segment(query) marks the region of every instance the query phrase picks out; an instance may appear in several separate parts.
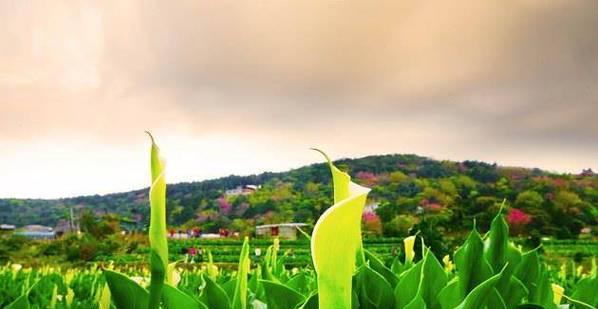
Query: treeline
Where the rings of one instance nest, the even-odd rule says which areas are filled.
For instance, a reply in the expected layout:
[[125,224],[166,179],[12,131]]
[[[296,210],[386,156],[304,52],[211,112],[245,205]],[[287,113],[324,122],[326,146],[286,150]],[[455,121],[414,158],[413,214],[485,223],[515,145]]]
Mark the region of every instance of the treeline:
[[[574,238],[580,233],[595,233],[598,215],[598,176],[589,170],[579,175],[549,173],[538,169],[503,167],[482,162],[470,161],[459,162],[434,160],[414,155],[382,155],[336,161],[337,166],[349,172],[356,182],[372,188],[368,207],[364,216],[364,231],[371,234],[393,236],[407,235],[410,228],[423,222],[436,228],[443,233],[457,233],[470,229],[474,221],[481,229],[486,229],[504,199],[508,219],[514,234],[538,236],[550,235],[562,238]],[[287,222],[302,222],[313,223],[332,203],[329,170],[325,164],[314,164],[286,172],[243,176],[231,176],[199,182],[173,184],[168,186],[168,221],[171,226],[200,227],[206,232],[215,231],[222,227],[249,234],[256,224]],[[124,221],[145,224],[149,213],[146,189],[128,192],[53,200],[34,200],[8,199],[0,200],[0,222],[19,225],[32,224],[55,225],[60,219],[67,218],[71,207],[79,214],[84,209],[92,209],[96,214],[111,213],[119,215]],[[261,185],[253,194],[226,195],[224,191],[244,185]]]

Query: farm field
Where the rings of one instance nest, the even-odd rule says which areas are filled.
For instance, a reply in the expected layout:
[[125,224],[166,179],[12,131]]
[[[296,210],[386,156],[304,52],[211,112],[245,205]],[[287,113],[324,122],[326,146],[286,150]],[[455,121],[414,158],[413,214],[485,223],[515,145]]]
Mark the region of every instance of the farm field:
[[[76,269],[45,267],[30,269],[18,264],[9,264],[0,268],[0,305],[6,308],[118,308],[122,309],[165,308],[277,309],[290,308],[379,308],[415,309],[424,308],[454,309],[471,308],[595,308],[598,303],[598,271],[593,253],[596,245],[590,241],[560,242],[551,240],[545,248],[551,254],[567,254],[581,246],[588,251],[575,251],[576,258],[590,257],[589,265],[577,264],[571,259],[557,267],[550,266],[541,255],[542,246],[526,251],[509,239],[509,225],[503,213],[503,205],[492,220],[488,231],[479,231],[475,225],[462,243],[447,255],[437,257],[432,250],[433,241],[417,234],[401,239],[381,239],[377,241],[361,238],[362,215],[369,189],[353,183],[349,175],[339,170],[326,156],[334,181],[334,204],[319,219],[310,235],[304,235],[307,240],[290,242],[259,240],[250,241],[247,236],[241,241],[221,240],[208,242],[168,241],[166,225],[166,186],[159,151],[152,138],[151,159],[152,185],[150,189],[151,219],[149,229],[149,251],[144,254],[150,264],[107,263]],[[201,247],[203,257],[200,262],[176,259],[190,247]],[[237,265],[230,267],[231,259],[235,259]],[[216,256],[222,264],[214,263]]]
[[[209,250],[215,264],[222,266],[237,264],[243,241],[241,240],[226,239],[228,240],[169,240],[169,254],[170,260],[193,260],[197,262],[206,262]],[[540,250],[545,261],[552,265],[559,265],[569,260],[584,264],[591,263],[592,258],[598,256],[598,240],[544,240]],[[303,267],[311,265],[310,244],[309,240],[281,240],[280,245],[280,252],[284,257],[286,267]],[[364,238],[363,243],[365,248],[378,256],[381,260],[389,262],[396,256],[404,256],[403,243],[403,238]],[[111,262],[118,264],[127,263],[147,263],[146,258],[150,248],[143,247],[131,254],[121,254],[114,256],[99,256],[93,261],[102,263]],[[262,261],[267,247],[271,245],[271,241],[263,239],[250,239],[250,246],[253,250],[250,254],[252,261]],[[189,254],[189,248],[202,249],[202,254],[197,253],[193,259]],[[516,245],[526,246],[524,240],[515,238],[512,242]],[[256,255],[256,249],[262,254]]]
[[[78,268],[66,269],[57,267],[25,268],[18,264],[8,264],[0,268],[0,307],[6,306],[24,293],[28,293],[28,297],[32,308],[108,308],[109,293],[102,269],[114,270],[127,275],[136,282],[146,286],[149,282],[150,272],[147,263],[141,261],[129,263],[91,263]],[[248,277],[248,308],[295,308],[276,306],[273,297],[288,297],[284,293],[298,292],[295,301],[308,298],[317,290],[316,275],[311,266],[292,265],[298,261],[289,258],[288,250],[292,250],[303,259],[307,259],[310,263],[309,242],[303,241],[283,241],[274,243],[267,240],[252,240],[249,245],[250,249],[265,248],[259,259],[252,256]],[[228,260],[234,258],[238,261],[243,247],[243,241],[234,240],[201,242],[206,251],[226,254],[212,254],[213,261],[209,260],[207,252],[204,261],[190,263],[186,261],[179,262],[174,270],[174,283],[178,289],[210,305],[208,286],[214,284],[213,288],[222,293],[220,297],[230,300],[234,298],[234,286],[237,266]],[[393,294],[400,294],[396,288],[413,270],[431,260],[446,274],[447,281],[459,277],[460,273],[455,267],[455,262],[449,259],[437,259],[431,255],[414,257],[413,263],[407,263],[404,253],[400,253],[401,257],[393,257],[391,251],[397,244],[401,252],[406,251],[402,240],[398,239],[389,239],[385,242],[363,243],[368,253],[368,261],[390,261],[385,266],[381,264],[371,264],[374,271],[382,273],[396,284]],[[556,261],[569,261],[562,264],[542,266],[543,257],[532,251],[521,256],[545,272],[547,280],[562,287],[573,294],[582,286],[591,280],[595,283],[595,264],[577,264],[561,255]],[[545,256],[554,256],[558,253],[579,252],[581,247],[595,249],[596,243],[587,241],[573,243],[565,241],[552,241],[545,245]],[[190,241],[170,241],[170,250],[188,246]],[[546,296],[545,308],[551,308],[550,297]],[[518,276],[524,276],[523,269],[517,267]],[[272,280],[281,284],[274,286],[267,280]],[[546,294],[555,293],[551,285]],[[576,308],[593,308],[577,304]],[[381,303],[373,308],[385,308]],[[399,305],[392,308],[404,308]],[[225,304],[222,308],[228,308]]]

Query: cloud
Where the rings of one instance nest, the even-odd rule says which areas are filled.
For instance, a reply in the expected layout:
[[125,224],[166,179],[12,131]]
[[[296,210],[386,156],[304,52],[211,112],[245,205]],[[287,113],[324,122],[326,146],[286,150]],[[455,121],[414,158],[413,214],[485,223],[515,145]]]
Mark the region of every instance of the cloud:
[[[566,170],[596,164],[598,125],[594,118],[598,111],[598,34],[598,2],[590,0],[570,1],[513,0],[488,2],[466,0],[442,1],[429,2],[415,1],[364,3],[304,1],[266,2],[242,1],[194,2],[126,1],[86,2],[56,1],[51,5],[36,1],[0,1],[0,91],[0,140],[20,144],[71,139],[96,141],[109,147],[133,142],[144,129],[202,139],[217,134],[260,142],[266,140],[289,148],[309,143],[324,143],[334,133],[334,146],[347,155],[382,152],[420,152],[437,157],[490,159],[518,164],[529,158],[548,163],[547,168]],[[350,139],[364,140],[365,150],[348,147]],[[581,161],[573,168],[567,160]]]

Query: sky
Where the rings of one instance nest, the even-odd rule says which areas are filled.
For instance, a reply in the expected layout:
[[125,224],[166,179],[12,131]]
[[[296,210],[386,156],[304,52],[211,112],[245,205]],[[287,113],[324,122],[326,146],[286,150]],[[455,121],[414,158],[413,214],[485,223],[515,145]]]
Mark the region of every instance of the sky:
[[152,130],[167,162],[168,183],[207,179],[221,176],[286,170],[323,160],[310,147],[325,149],[334,159],[388,153],[413,153],[439,159],[488,161],[511,166],[538,167],[552,171],[577,173],[585,168],[598,166],[598,0],[515,0],[493,1],[458,0],[418,1],[173,1],[44,1],[0,0],[0,198],[52,198],[125,191],[149,186],[149,140],[143,131]]

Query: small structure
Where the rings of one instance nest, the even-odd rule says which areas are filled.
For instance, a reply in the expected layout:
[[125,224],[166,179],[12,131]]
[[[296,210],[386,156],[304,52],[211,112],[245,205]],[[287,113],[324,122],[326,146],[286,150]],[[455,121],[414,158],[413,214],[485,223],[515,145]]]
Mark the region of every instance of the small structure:
[[34,239],[54,239],[56,235],[52,227],[50,227],[39,225],[27,225],[20,230],[14,233],[17,235],[23,236]]
[[587,168],[589,169],[583,169],[581,173],[580,172],[579,176],[584,177],[591,177],[595,175],[596,175],[591,168]]
[[200,238],[205,239],[216,239],[221,238],[221,235],[216,233],[202,233],[200,236]]
[[295,240],[297,239],[297,228],[307,227],[308,225],[304,223],[282,223],[280,224],[275,224],[261,225],[256,227],[256,236],[265,238],[270,237],[278,237],[282,239]]
[[0,230],[3,231],[14,231],[16,227],[15,225],[5,224],[0,224]]
[[77,233],[80,231],[79,226],[73,223],[73,221],[68,220],[64,219],[60,219],[62,220],[59,220],[56,226],[53,231],[59,237],[60,237],[65,234],[70,233]]
[[0,224],[0,235],[3,234],[9,234],[13,233],[16,227],[14,226],[16,225],[4,224]]
[[259,185],[242,185],[244,186],[239,186],[233,189],[226,190],[224,194],[226,196],[227,196],[249,195],[257,191],[260,187]]

